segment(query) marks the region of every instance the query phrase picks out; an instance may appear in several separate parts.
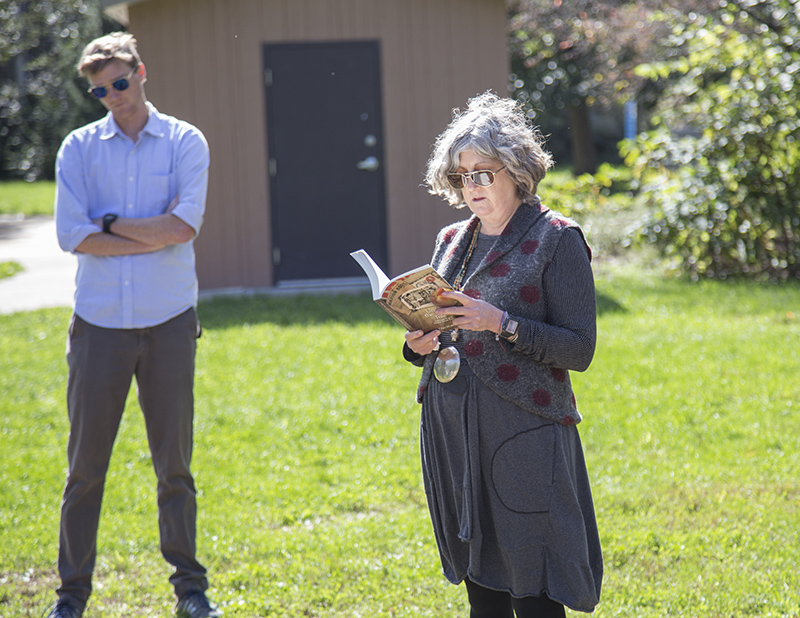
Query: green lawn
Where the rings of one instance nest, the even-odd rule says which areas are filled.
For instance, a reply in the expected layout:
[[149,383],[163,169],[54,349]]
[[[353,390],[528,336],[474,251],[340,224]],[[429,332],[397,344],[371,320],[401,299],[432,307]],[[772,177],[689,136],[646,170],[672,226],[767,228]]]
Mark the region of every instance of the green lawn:
[[[209,571],[213,595],[229,617],[467,617],[464,591],[447,583],[440,574],[422,489],[418,458],[418,406],[412,401],[418,372],[399,357],[403,332],[365,296],[219,299],[200,304],[204,332],[198,350],[195,474],[200,491],[199,552]],[[606,560],[606,579],[597,618],[800,616],[800,478],[800,287],[668,280],[634,269],[597,265],[600,307],[598,351],[589,371],[573,376],[584,421],[581,426]],[[69,310],[55,309],[0,317],[0,428],[4,455],[0,462],[0,617],[38,618],[54,596],[59,502],[65,468],[64,344]],[[85,618],[168,616],[172,603],[168,568],[159,555],[153,477],[139,410],[132,393],[110,471],[101,526],[95,591]]]
[[18,263],[13,261],[6,261],[4,262],[0,262],[0,280],[10,277],[25,269]]
[[52,216],[54,208],[55,186],[55,181],[38,181],[33,183],[21,181],[6,181],[0,182],[0,216],[4,215],[45,216]]

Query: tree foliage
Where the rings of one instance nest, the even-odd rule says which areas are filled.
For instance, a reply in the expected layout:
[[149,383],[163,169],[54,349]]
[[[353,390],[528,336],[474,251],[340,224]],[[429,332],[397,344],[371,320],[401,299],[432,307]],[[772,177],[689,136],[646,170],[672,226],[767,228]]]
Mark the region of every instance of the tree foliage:
[[24,178],[28,180],[53,177],[55,157],[60,143],[69,131],[104,114],[104,110],[86,94],[86,81],[77,76],[75,66],[85,43],[119,26],[101,15],[98,0],[1,0],[0,5],[0,96],[0,178]]
[[[528,77],[528,88],[519,94],[522,99],[528,98],[535,104],[546,103],[561,108],[583,102],[609,104],[620,94],[633,92],[640,87],[642,80],[633,70],[646,57],[653,41],[669,33],[663,19],[655,19],[659,14],[645,2],[618,0],[580,0],[565,2],[558,0],[522,0],[516,3],[511,19],[513,66],[520,78]],[[525,79],[515,85],[521,89],[525,87]]]
[[644,103],[653,96],[643,90],[654,85],[635,72],[637,66],[664,54],[681,54],[682,50],[660,45],[670,32],[670,22],[685,11],[689,0],[672,0],[673,4],[652,0],[519,0],[511,7],[510,26],[510,40],[515,96],[529,105],[533,115],[540,115],[548,127],[559,125],[559,115],[571,124],[573,162],[579,172],[593,171],[591,161],[583,161],[592,147],[588,110],[598,106],[610,108],[622,100],[635,98]]
[[642,186],[657,210],[644,229],[644,237],[657,244],[666,255],[676,256],[691,275],[721,278],[735,275],[783,280],[800,278],[800,117],[797,106],[800,95],[800,3],[796,0],[724,0],[709,14],[690,14],[685,22],[676,25],[670,37],[674,44],[688,47],[687,56],[639,68],[639,74],[654,80],[668,80],[669,86],[661,101],[655,129],[642,136],[627,149],[628,161],[636,166]]

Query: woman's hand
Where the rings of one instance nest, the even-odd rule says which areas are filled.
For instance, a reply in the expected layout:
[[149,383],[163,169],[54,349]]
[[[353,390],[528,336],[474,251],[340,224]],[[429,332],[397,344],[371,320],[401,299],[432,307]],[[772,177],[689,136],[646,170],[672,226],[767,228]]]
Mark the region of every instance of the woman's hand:
[[441,292],[441,298],[459,301],[460,305],[436,308],[436,315],[451,315],[456,316],[452,323],[458,328],[474,331],[489,331],[499,334],[501,330],[503,318],[503,311],[487,302],[473,298],[461,292],[453,291]]
[[407,332],[405,336],[406,342],[409,348],[415,353],[423,356],[439,349],[439,342],[438,337],[441,331],[435,330],[425,333],[421,330]]

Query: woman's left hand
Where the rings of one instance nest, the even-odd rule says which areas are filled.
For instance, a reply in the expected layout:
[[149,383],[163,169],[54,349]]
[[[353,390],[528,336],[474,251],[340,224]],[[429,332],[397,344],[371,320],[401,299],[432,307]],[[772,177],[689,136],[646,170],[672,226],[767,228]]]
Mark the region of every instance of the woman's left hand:
[[461,305],[436,308],[436,315],[451,315],[456,316],[453,322],[454,326],[473,331],[482,331],[487,330],[499,334],[501,330],[503,317],[503,311],[489,303],[469,296],[461,292],[453,291],[447,291],[440,294],[442,299],[458,301]]

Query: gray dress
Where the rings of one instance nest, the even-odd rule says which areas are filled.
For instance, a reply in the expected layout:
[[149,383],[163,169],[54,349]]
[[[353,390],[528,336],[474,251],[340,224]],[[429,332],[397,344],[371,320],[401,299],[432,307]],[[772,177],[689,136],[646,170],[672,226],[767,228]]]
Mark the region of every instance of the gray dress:
[[[600,545],[589,483],[577,426],[558,423],[520,408],[486,387],[465,363],[457,380],[446,385],[432,379],[423,394],[421,421],[421,453],[425,491],[445,577],[456,585],[467,577],[483,587],[510,592],[515,597],[546,595],[576,611],[591,612],[599,601],[603,569]],[[567,275],[584,270],[573,268],[575,261],[588,259],[579,232],[566,232],[545,275],[545,291],[553,311],[573,313],[573,318],[591,312],[593,328],[593,308],[574,305],[574,286],[588,284]],[[470,262],[474,268],[494,243],[494,237],[482,236]],[[443,346],[448,344],[446,333],[439,338]]]

